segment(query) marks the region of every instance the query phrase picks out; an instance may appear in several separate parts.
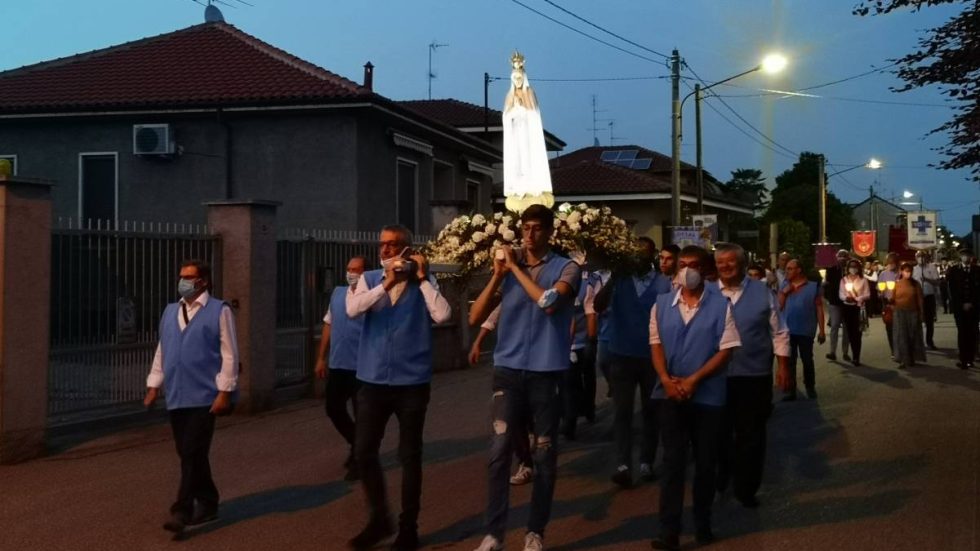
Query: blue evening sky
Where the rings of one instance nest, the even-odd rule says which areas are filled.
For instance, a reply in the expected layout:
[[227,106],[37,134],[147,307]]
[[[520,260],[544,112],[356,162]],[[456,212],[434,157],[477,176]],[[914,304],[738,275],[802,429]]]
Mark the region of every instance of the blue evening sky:
[[[820,97],[733,97],[758,94],[758,89],[796,90],[864,73],[914,49],[921,30],[937,26],[956,12],[950,6],[864,18],[850,15],[856,0],[553,0],[556,4],[651,50],[668,55],[676,47],[691,68],[709,84],[755,66],[766,51],[780,50],[791,62],[778,78],[756,73],[715,89],[748,125],[715,99],[704,100],[703,125],[705,168],[724,181],[735,168],[760,168],[769,179],[791,166],[799,150],[825,153],[831,172],[878,157],[886,167],[876,172],[859,168],[831,179],[830,191],[849,203],[865,199],[872,184],[880,196],[900,201],[903,190],[913,191],[956,234],[966,233],[980,202],[978,187],[967,180],[967,171],[941,171],[927,167],[941,158],[933,149],[945,143],[945,135],[926,136],[954,113],[936,87],[897,94],[888,89],[901,83],[890,73],[877,73],[807,92]],[[666,76],[670,73],[663,58],[611,37],[540,0],[519,0],[524,4],[576,28],[645,57],[641,59],[586,38],[532,12],[512,0],[247,0],[253,7],[227,0],[238,8],[220,6],[228,22],[261,39],[353,80],[362,81],[362,65],[369,60],[375,65],[375,91],[394,99],[425,99],[429,43],[448,44],[433,55],[433,96],[483,104],[483,73],[508,77],[510,53],[517,48],[526,55],[528,75],[533,79],[581,79]],[[2,70],[156,35],[202,22],[204,8],[190,0],[3,0],[6,44],[0,57]],[[637,144],[670,155],[670,82],[664,78],[599,82],[535,82],[546,127],[568,143],[568,152],[593,142],[592,96],[601,108],[598,137],[602,145],[610,144],[610,119],[614,144]],[[694,163],[694,108],[691,100],[685,106],[683,160]],[[491,83],[490,104],[500,109],[506,90],[506,80]]]

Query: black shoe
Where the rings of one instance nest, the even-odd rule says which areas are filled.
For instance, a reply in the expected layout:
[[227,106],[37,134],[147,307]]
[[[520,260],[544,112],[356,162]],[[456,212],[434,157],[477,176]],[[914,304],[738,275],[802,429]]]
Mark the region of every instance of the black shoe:
[[938,351],[939,349],[937,346],[931,343],[927,344],[928,349],[934,351]]
[[861,364],[859,359],[857,358],[853,358],[851,361],[852,365],[855,367],[859,367]]
[[746,497],[737,497],[737,500],[746,508],[753,509],[758,508],[760,504],[758,500],[755,496],[748,496]]
[[818,396],[817,392],[814,387],[811,386],[806,388],[806,393],[808,398],[812,400],[817,398]]
[[827,355],[826,353],[826,358],[833,361],[836,361],[837,358],[835,354],[833,353],[828,353]]
[[715,541],[715,537],[711,529],[707,527],[696,530],[695,536],[695,540],[698,545],[709,545]]
[[630,469],[625,469],[619,468],[611,477],[611,481],[621,487],[625,489],[631,488],[633,483]]
[[399,531],[398,535],[390,547],[390,551],[416,551],[419,547],[419,538],[416,530],[408,530],[404,529]]
[[659,536],[650,542],[651,548],[656,550],[679,551],[680,547],[678,535],[674,534],[674,535]]
[[188,519],[186,513],[172,513],[170,519],[163,524],[163,529],[178,534],[182,532],[188,523]]
[[216,520],[218,517],[218,510],[216,506],[214,507],[197,507],[190,520],[186,522],[186,526],[193,526],[202,524]]
[[394,533],[394,530],[390,521],[385,516],[384,518],[371,520],[366,527],[358,534],[348,541],[348,545],[354,549],[360,551],[371,549],[380,542]]

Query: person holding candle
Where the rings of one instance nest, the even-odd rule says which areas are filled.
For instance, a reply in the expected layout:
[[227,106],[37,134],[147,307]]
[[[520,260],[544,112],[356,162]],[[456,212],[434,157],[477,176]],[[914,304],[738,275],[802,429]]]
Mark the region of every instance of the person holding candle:
[[862,331],[861,324],[861,310],[866,302],[870,297],[870,292],[868,282],[863,273],[861,262],[856,259],[852,259],[847,262],[847,272],[840,282],[839,295],[843,303],[842,311],[844,324],[851,350],[851,362],[855,367],[860,365]]
[[894,354],[901,370],[915,365],[916,361],[926,361],[923,343],[922,324],[924,309],[924,299],[922,285],[913,276],[913,267],[911,262],[902,262],[900,269],[900,278],[896,283],[893,295],[894,315],[893,323],[894,345]]
[[886,329],[886,334],[893,359],[895,355],[893,335],[893,307],[892,302],[895,285],[899,278],[898,269],[898,254],[893,252],[886,255],[885,268],[879,275],[877,285],[882,305],[882,319]]

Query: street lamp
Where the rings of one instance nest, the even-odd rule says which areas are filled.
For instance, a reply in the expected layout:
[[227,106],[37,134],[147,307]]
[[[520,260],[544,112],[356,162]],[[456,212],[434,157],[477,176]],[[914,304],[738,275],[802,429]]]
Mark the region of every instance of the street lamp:
[[704,214],[703,195],[704,188],[703,181],[701,115],[700,106],[703,92],[716,86],[733,80],[757,71],[762,71],[768,74],[774,74],[784,69],[788,62],[786,58],[779,54],[768,54],[760,64],[750,69],[711,84],[702,88],[700,83],[696,84],[694,91],[690,93],[679,102],[674,101],[673,105],[675,110],[674,119],[678,123],[673,126],[672,169],[672,183],[671,222],[673,226],[679,226],[681,222],[680,150],[681,132],[680,121],[682,117],[683,105],[690,96],[695,96],[696,120],[696,166],[697,209],[699,214]]
[[830,177],[845,173],[858,168],[866,168],[872,170],[877,170],[884,166],[882,162],[874,158],[869,159],[868,163],[855,165],[825,176],[825,158],[821,153],[819,156],[818,192],[819,200],[819,229],[820,243],[827,243],[826,226],[826,191],[827,181]]
[[[917,201],[905,201],[900,203],[900,205],[907,206],[918,206],[919,210],[922,211],[922,199],[920,195]],[[911,199],[917,195],[907,190],[904,190],[902,195],[904,199]]]

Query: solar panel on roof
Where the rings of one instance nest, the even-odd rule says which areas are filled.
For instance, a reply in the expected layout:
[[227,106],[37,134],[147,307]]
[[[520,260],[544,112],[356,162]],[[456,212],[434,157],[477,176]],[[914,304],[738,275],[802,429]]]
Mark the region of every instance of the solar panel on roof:
[[636,158],[636,157],[639,152],[638,150],[621,150],[618,159],[621,160],[629,160],[631,161]]
[[650,168],[652,159],[636,159],[631,162],[631,168],[638,170],[647,170]]
[[619,151],[606,151],[602,153],[600,160],[606,162],[611,162],[617,159],[619,155]]

